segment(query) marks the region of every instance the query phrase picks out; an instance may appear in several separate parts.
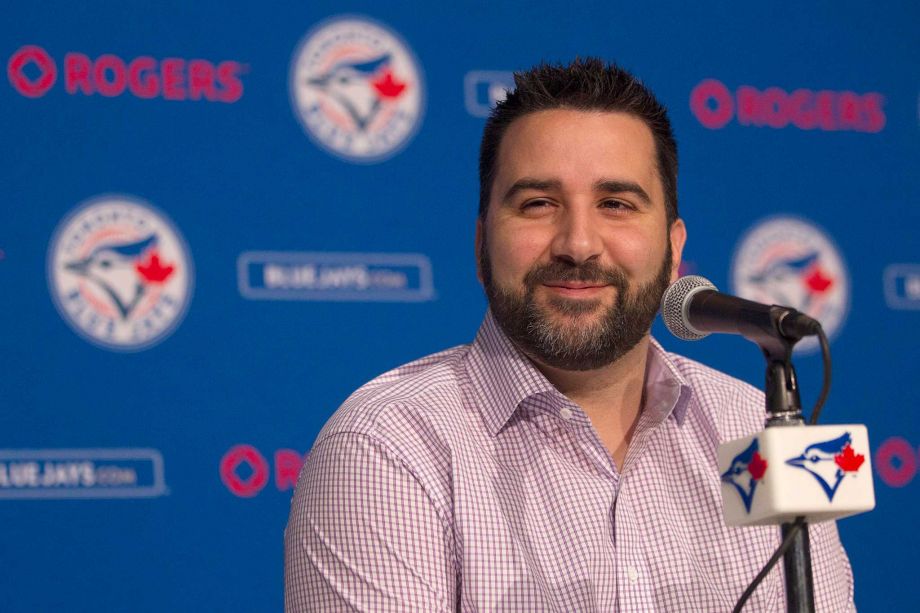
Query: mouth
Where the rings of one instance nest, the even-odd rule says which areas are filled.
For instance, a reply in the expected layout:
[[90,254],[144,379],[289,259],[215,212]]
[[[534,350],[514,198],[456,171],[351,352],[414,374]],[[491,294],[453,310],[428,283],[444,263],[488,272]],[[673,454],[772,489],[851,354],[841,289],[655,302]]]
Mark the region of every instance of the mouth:
[[557,295],[575,297],[593,297],[602,292],[608,285],[604,284],[570,281],[562,282],[547,282],[542,285]]
[[805,463],[805,457],[796,457],[786,461],[787,464],[792,466],[799,467],[804,467]]

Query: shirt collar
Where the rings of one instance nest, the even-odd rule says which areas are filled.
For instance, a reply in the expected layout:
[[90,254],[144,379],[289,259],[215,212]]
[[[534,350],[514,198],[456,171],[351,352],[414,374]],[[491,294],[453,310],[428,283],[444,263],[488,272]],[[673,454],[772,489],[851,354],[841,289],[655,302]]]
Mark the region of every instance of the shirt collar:
[[559,393],[556,389],[525,355],[518,350],[499,327],[492,314],[489,310],[470,349],[468,363],[472,384],[488,430],[493,436],[504,426],[523,400],[537,395]]
[[[540,395],[555,396],[564,402],[568,401],[519,349],[517,349],[500,328],[489,309],[470,349],[467,363],[474,392],[488,431],[494,436],[500,431],[525,399]],[[679,425],[683,423],[691,395],[691,389],[666,352],[655,340],[651,339],[646,376],[646,410],[653,413],[650,417],[657,423],[672,414]]]
[[663,421],[671,415],[679,425],[683,425],[692,394],[692,389],[667,353],[652,336],[650,342],[646,369],[645,390],[646,398],[645,411],[652,413],[650,417],[655,423]]

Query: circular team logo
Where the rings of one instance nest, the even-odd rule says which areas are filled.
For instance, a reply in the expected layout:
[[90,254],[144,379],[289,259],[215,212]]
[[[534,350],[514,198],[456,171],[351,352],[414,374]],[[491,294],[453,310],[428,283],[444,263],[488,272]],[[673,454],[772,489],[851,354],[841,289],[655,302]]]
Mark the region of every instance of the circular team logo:
[[399,36],[382,25],[362,17],[335,17],[317,26],[302,40],[293,56],[290,73],[290,90],[295,113],[309,136],[324,149],[349,161],[363,163],[380,161],[398,152],[413,136],[421,121],[424,100],[421,70],[412,52]]
[[[731,280],[734,294],[759,302],[792,307],[820,321],[828,336],[832,337],[842,326],[848,309],[849,297],[849,281],[844,261],[829,237],[815,225],[799,218],[784,216],[767,219],[754,226],[741,240],[736,248],[732,266]],[[817,338],[809,337],[797,343],[796,350],[811,351],[818,347]]]
[[190,301],[193,281],[192,261],[182,236],[165,216],[148,204],[130,196],[106,195],[85,202],[60,223],[50,243],[47,263],[50,292],[57,308],[67,323],[86,340],[109,349],[124,351],[142,350],[160,342],[174,330],[184,315]]

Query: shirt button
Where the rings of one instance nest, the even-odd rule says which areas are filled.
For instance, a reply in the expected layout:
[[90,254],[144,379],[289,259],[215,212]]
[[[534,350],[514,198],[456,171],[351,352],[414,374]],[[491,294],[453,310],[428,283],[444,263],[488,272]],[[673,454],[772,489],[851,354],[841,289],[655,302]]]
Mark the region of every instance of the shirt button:
[[627,577],[631,583],[636,583],[639,577],[639,573],[637,569],[630,565],[627,569]]
[[561,417],[566,420],[570,420],[572,416],[572,412],[570,408],[566,407],[562,407],[559,412]]

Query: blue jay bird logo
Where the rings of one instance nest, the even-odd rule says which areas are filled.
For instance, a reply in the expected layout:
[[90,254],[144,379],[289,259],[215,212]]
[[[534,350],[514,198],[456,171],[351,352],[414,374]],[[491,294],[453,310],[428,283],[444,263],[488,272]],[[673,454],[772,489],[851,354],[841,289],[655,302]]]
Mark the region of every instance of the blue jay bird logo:
[[733,458],[728,468],[721,476],[722,482],[731,485],[740,495],[746,510],[749,513],[758,482],[762,479],[767,469],[767,462],[759,453],[759,440],[755,437],[748,447]]
[[307,80],[308,85],[318,88],[335,101],[343,108],[359,130],[364,132],[377,115],[386,101],[395,99],[401,96],[407,84],[396,79],[393,71],[391,54],[387,53],[366,61],[344,61],[337,63],[322,73]]
[[126,320],[144,296],[149,285],[153,283],[161,283],[172,274],[173,266],[162,267],[156,248],[158,241],[156,234],[152,234],[140,240],[131,242],[112,242],[102,244],[93,249],[88,256],[68,262],[64,265],[65,269],[82,277],[96,285],[110,300],[117,310],[121,320]]
[[[846,265],[840,252],[828,234],[807,220],[791,216],[774,216],[756,223],[738,242],[732,264],[732,289],[735,294],[751,300],[789,306],[821,321],[828,336],[832,338],[843,323],[849,306],[849,282]],[[817,338],[809,336],[796,345],[796,353],[812,351],[818,348]]]
[[847,472],[856,473],[864,461],[864,455],[855,453],[851,445],[851,434],[847,432],[837,438],[808,445],[800,455],[786,460],[786,464],[806,471],[814,477],[831,502]]
[[170,220],[142,200],[126,194],[104,194],[83,202],[60,222],[49,245],[47,265],[49,288],[55,306],[66,322],[83,338],[104,348],[120,351],[135,351],[147,348],[166,338],[180,322],[188,307],[194,274],[191,257],[182,237]]
[[424,86],[421,68],[411,49],[398,34],[379,22],[353,15],[332,17],[309,32],[301,41],[292,58],[289,87],[296,116],[315,143],[350,162],[366,163],[380,161],[397,153],[414,134],[420,124],[424,103]]
[[774,300],[779,304],[793,305],[797,308],[807,312],[815,299],[831,289],[835,279],[820,265],[820,255],[816,250],[801,257],[774,260],[761,271],[748,277],[750,282],[759,285],[769,287]]
[[155,233],[137,241],[104,243],[94,248],[88,256],[68,262],[64,265],[65,269],[82,277],[93,283],[111,300],[122,320],[127,320],[152,284],[161,284],[172,274],[174,266],[162,266],[156,248],[159,239]]

